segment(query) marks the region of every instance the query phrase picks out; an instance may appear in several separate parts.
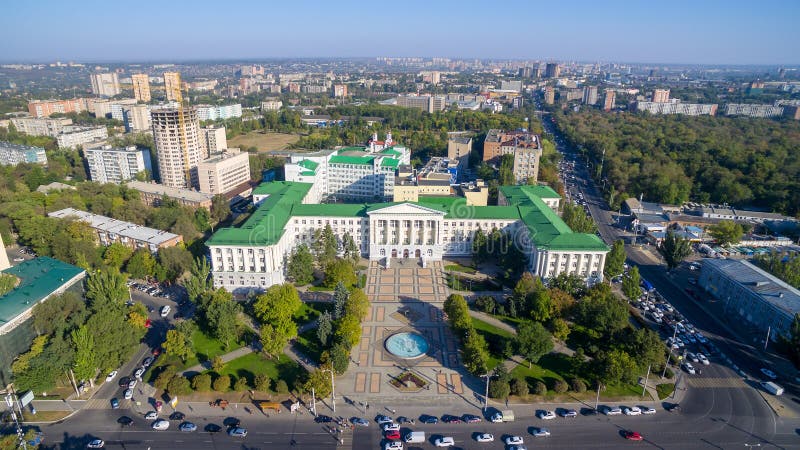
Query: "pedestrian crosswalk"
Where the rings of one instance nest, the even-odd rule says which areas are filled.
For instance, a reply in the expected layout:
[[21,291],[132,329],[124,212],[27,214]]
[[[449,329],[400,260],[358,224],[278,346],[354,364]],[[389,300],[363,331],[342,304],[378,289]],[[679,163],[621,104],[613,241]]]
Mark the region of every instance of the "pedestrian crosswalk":
[[747,386],[741,378],[735,377],[725,377],[721,378],[707,377],[690,377],[687,381],[688,385],[693,388],[705,388],[709,389],[718,388],[745,388]]

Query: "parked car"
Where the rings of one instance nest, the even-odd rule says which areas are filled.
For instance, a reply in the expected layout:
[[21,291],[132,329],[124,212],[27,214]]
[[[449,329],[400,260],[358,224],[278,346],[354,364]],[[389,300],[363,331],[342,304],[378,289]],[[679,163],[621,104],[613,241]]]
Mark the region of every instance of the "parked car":
[[564,418],[574,418],[578,415],[576,410],[572,409],[564,409],[559,411],[559,415]]
[[127,388],[123,393],[123,395],[124,399],[128,400],[132,399],[133,391],[133,389]]
[[228,431],[228,435],[232,437],[239,437],[243,438],[247,436],[247,431],[245,428],[237,427],[233,427]]
[[487,433],[483,433],[476,436],[475,439],[478,442],[485,443],[490,442],[494,442],[494,436],[491,434]]
[[507,445],[513,445],[522,444],[524,443],[524,439],[520,436],[508,436],[504,438],[504,443]]
[[656,414],[656,409],[655,409],[651,407],[643,406],[638,407],[641,409],[642,414],[647,415],[652,415]]
[[419,419],[421,423],[428,424],[437,424],[438,422],[438,418],[434,416],[428,415],[421,415]]
[[761,368],[760,370],[763,375],[768,378],[772,380],[776,380],[777,376],[774,372],[769,369],[765,368]]
[[549,420],[554,419],[556,418],[556,414],[552,411],[544,410],[545,411],[541,411],[537,412],[537,417],[543,420]]
[[101,439],[94,439],[88,443],[86,448],[89,449],[101,449],[105,447],[105,442]]
[[471,414],[466,414],[462,416],[463,421],[467,423],[477,423],[482,421],[481,417]]
[[184,422],[179,426],[179,430],[183,432],[192,432],[196,431],[197,427],[195,423],[189,422]]
[[434,443],[436,447],[450,447],[455,445],[454,439],[451,437],[442,437],[435,439]]
[[369,425],[369,421],[363,418],[358,417],[355,417],[351,418],[351,423],[354,425],[359,426],[366,427]]
[[118,409],[119,407],[119,402],[117,398],[112,398],[110,402],[112,409]]
[[220,431],[223,428],[218,425],[213,423],[209,423],[204,427],[204,431],[211,433],[216,433]]
[[151,425],[152,429],[159,431],[167,430],[170,426],[170,422],[164,419],[158,419]]
[[385,432],[384,436],[386,439],[393,440],[399,440],[401,437],[400,432],[397,430],[390,430]]
[[380,414],[376,416],[375,421],[380,425],[389,424],[394,422],[394,420],[390,417],[383,415],[380,415]]
[[114,370],[108,374],[106,378],[106,382],[110,382],[111,381],[117,376],[118,372],[119,371]]
[[143,367],[139,367],[134,373],[134,377],[138,379],[140,379],[144,373],[146,369]]
[[637,416],[642,414],[642,412],[640,408],[635,406],[633,407],[627,407],[623,408],[623,412],[625,415],[632,416]]
[[161,308],[160,312],[160,316],[163,317],[167,317],[169,314],[171,310],[170,306],[169,305],[165,305]]
[[169,415],[169,420],[172,420],[181,421],[185,419],[185,414],[181,412],[176,411]]
[[623,413],[622,412],[621,408],[617,407],[606,406],[602,408],[603,415],[604,414],[608,416],[620,415]]
[[158,413],[155,411],[150,411],[145,414],[145,419],[148,420],[154,420],[158,417]]
[[710,363],[706,356],[704,355],[705,354],[699,353],[696,355],[699,361],[704,365],[709,365]]
[[386,442],[384,445],[384,450],[403,450],[403,446],[402,442],[396,441],[389,441],[391,442]]
[[548,429],[544,428],[534,428],[532,431],[533,436],[536,437],[547,437],[551,435],[550,431]]
[[449,424],[456,423],[463,423],[463,421],[460,417],[451,415],[443,415],[442,417],[442,421]]
[[689,362],[684,362],[682,365],[683,369],[688,373],[693,375],[696,374],[696,371],[693,365]]
[[383,431],[396,431],[400,429],[400,425],[396,423],[387,423],[383,424]]

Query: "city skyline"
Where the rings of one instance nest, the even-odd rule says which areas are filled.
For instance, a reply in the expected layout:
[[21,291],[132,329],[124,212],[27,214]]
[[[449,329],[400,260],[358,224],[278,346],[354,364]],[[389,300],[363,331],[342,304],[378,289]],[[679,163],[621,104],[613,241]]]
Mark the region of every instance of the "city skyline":
[[[758,65],[799,65],[800,51],[789,43],[800,41],[800,32],[791,22],[800,15],[800,4],[785,0],[770,0],[754,8],[748,2],[671,2],[669,10],[628,1],[612,1],[601,4],[579,1],[566,8],[516,1],[500,4],[477,1],[426,3],[414,1],[393,8],[356,2],[269,4],[241,2],[227,9],[202,1],[189,4],[163,4],[145,1],[137,8],[91,1],[76,5],[48,1],[16,5],[0,18],[0,38],[9,43],[0,59],[6,62],[69,60],[105,62],[120,61],[176,61],[335,57],[428,57],[602,61],[660,64]],[[92,26],[75,27],[81,21]],[[124,32],[125,23],[131,26],[130,32]]]

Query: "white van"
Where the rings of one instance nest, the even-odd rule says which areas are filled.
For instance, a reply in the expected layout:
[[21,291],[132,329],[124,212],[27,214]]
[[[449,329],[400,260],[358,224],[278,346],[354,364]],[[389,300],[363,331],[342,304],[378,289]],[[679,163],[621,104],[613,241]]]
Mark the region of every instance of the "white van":
[[426,440],[425,431],[411,431],[404,436],[404,441],[407,443],[424,443]]
[[160,313],[161,317],[167,317],[169,314],[171,310],[170,306],[168,305],[166,305],[161,308]]

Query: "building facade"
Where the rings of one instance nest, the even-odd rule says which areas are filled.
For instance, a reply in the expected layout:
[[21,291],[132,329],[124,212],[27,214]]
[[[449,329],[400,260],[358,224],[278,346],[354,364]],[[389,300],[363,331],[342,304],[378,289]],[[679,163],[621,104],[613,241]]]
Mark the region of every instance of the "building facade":
[[343,84],[335,84],[332,89],[332,93],[333,97],[337,98],[341,98],[349,96],[348,95],[348,90],[347,85]]
[[238,228],[224,228],[217,231],[206,243],[210,250],[214,285],[235,292],[262,289],[285,281],[285,262],[288,254],[300,243],[312,243],[315,231],[329,226],[340,240],[347,234],[353,237],[363,256],[373,260],[386,260],[396,258],[436,261],[446,256],[471,256],[473,236],[479,229],[489,233],[494,229],[504,231],[527,258],[526,269],[544,278],[552,278],[561,273],[575,274],[589,281],[601,280],[606,254],[609,249],[596,235],[573,233],[561,220],[536,194],[536,186],[501,187],[502,206],[466,206],[463,199],[443,203],[433,197],[429,201],[367,204],[308,204],[311,184],[292,182],[273,182],[262,184],[252,192],[259,209]]
[[119,183],[136,178],[137,174],[147,171],[152,171],[149,151],[144,149],[137,149],[136,145],[123,148],[115,148],[109,145],[102,146],[84,149],[84,154],[89,170],[91,180],[102,183]]
[[150,107],[147,105],[133,105],[123,108],[123,119],[127,132],[135,132],[150,131],[152,127],[150,112]]
[[783,115],[784,111],[783,107],[764,104],[731,104],[733,103],[724,105],[723,110],[723,115],[734,116],[739,116],[763,118],[778,117]]
[[473,141],[471,137],[464,137],[459,136],[448,139],[448,152],[447,154],[449,159],[457,162],[461,170],[465,169],[468,165],[469,161],[469,156],[472,149]]
[[103,246],[108,246],[114,243],[120,243],[136,250],[144,247],[155,254],[159,249],[177,245],[183,241],[182,236],[164,231],[142,226],[129,222],[122,221],[108,217],[90,213],[72,208],[66,208],[48,214],[49,217],[62,218],[72,218],[86,223],[96,232],[96,241]]
[[715,115],[717,110],[717,104],[697,104],[683,103],[676,101],[666,103],[660,102],[636,102],[636,111],[646,111],[652,114],[677,114],[693,116],[704,115]]
[[702,262],[697,284],[723,303],[724,313],[733,319],[731,323],[746,330],[756,328],[761,336],[766,336],[769,329],[771,340],[777,340],[777,336],[790,337],[790,328],[795,314],[800,313],[800,291],[767,272],[744,260],[706,258]]
[[583,103],[589,105],[593,105],[597,104],[598,98],[598,90],[597,86],[585,86],[583,93]]
[[484,143],[484,149],[483,160],[498,163],[500,158],[504,155],[514,155],[514,161],[513,172],[517,183],[526,183],[532,179],[534,183],[538,180],[538,170],[542,149],[539,136],[525,131],[507,131],[492,129],[487,133]]
[[652,96],[652,102],[657,103],[666,103],[670,102],[670,89],[655,89]]
[[615,108],[615,103],[616,91],[610,89],[606,89],[605,91],[603,109],[605,111],[610,111]]
[[439,111],[443,111],[447,105],[445,96],[427,95],[402,95],[397,97],[397,106],[420,109],[427,112],[432,113]]
[[182,84],[180,72],[165,72],[163,76],[164,79],[166,100],[182,103],[183,99],[182,92]]
[[147,74],[142,73],[138,74],[133,74],[131,77],[134,97],[138,102],[147,103],[151,101],[151,96],[149,78]]
[[151,110],[151,123],[158,163],[160,180],[163,185],[176,188],[196,187],[198,185],[196,168],[199,162],[205,158],[204,147],[201,142],[198,117],[194,109],[178,107],[180,108],[160,108]]
[[99,73],[91,74],[91,88],[94,95],[105,97],[112,97],[120,94],[121,91],[118,74],[112,71],[111,73]]
[[215,126],[210,126],[200,128],[202,144],[205,146],[207,154],[211,154],[223,151],[228,148],[226,134],[226,128],[223,126]]
[[555,89],[551,86],[546,86],[544,92],[544,98],[545,104],[549,105],[553,105],[555,102]]
[[547,63],[545,69],[545,77],[550,78],[558,78],[560,75],[560,68],[559,64],[555,63]]
[[221,195],[231,191],[237,187],[250,180],[250,175],[249,154],[238,149],[234,148],[219,152],[214,152],[211,157],[199,163],[198,168],[199,190],[204,193],[214,195]]
[[80,146],[85,146],[88,144],[97,143],[108,138],[108,129],[104,126],[92,127],[70,126],[66,126],[57,137],[58,148],[67,148],[74,149]]
[[10,119],[12,124],[14,125],[18,132],[24,133],[31,136],[44,136],[55,137],[63,131],[64,127],[72,124],[72,120],[68,118],[54,118],[16,117]]
[[242,109],[241,104],[232,104],[230,105],[213,106],[211,105],[197,105],[195,108],[197,112],[198,118],[201,121],[216,120],[223,120],[242,116]]
[[42,164],[47,165],[47,156],[44,148],[23,145],[0,141],[0,165],[8,165],[15,166],[20,163]]
[[193,208],[198,208],[203,207],[210,210],[212,203],[212,195],[189,189],[168,187],[154,182],[144,182],[131,180],[125,183],[127,187],[135,190],[140,193],[140,199],[146,204],[152,206],[159,206],[163,198],[165,197],[175,201],[181,205]]
[[265,101],[261,101],[261,109],[265,111],[277,111],[281,109],[283,105],[282,101],[280,100],[269,100]]
[[55,113],[62,113],[64,114],[73,112],[78,113],[88,110],[88,103],[86,99],[82,98],[75,98],[77,99],[61,100],[34,100],[29,102],[28,106],[28,110],[31,115],[38,118],[47,117]]

